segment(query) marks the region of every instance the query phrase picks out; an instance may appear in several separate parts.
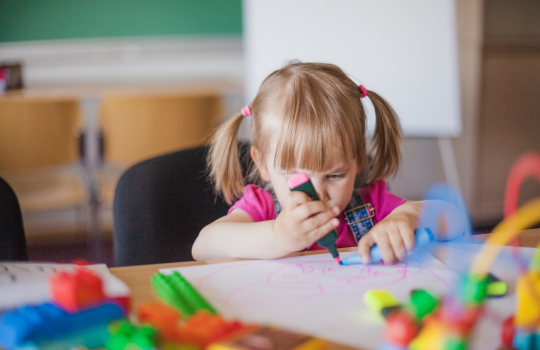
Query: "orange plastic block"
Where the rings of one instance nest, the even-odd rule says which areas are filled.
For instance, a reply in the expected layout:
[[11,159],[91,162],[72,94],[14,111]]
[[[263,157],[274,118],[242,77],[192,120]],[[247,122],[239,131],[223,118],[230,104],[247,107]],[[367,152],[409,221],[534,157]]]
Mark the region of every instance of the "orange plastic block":
[[171,340],[175,339],[176,330],[177,328],[180,315],[176,310],[163,303],[156,301],[144,303],[139,305],[138,311],[139,321],[142,323],[147,323],[157,328],[160,332],[163,339],[167,340]]
[[67,311],[73,312],[77,311],[86,306],[97,303],[106,299],[103,290],[103,283],[100,277],[87,268],[81,267],[77,267],[74,272],[58,272],[52,275],[49,279],[49,285],[51,292],[53,302]]
[[238,321],[225,321],[220,315],[213,315],[204,310],[198,312],[186,321],[184,324],[177,328],[176,335],[176,340],[180,342],[192,344],[204,348],[211,343],[226,337],[234,332],[243,330],[247,327],[243,325]]

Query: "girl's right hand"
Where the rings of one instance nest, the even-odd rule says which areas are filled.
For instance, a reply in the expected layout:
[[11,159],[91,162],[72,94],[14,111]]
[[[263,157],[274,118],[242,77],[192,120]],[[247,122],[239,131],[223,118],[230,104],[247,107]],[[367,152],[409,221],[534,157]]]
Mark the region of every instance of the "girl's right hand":
[[330,208],[328,203],[319,200],[314,202],[306,193],[298,191],[292,191],[288,196],[283,206],[281,213],[277,216],[273,226],[274,233],[278,241],[287,251],[294,252],[305,249],[339,225],[339,220],[335,217],[340,213],[340,209],[337,207]]

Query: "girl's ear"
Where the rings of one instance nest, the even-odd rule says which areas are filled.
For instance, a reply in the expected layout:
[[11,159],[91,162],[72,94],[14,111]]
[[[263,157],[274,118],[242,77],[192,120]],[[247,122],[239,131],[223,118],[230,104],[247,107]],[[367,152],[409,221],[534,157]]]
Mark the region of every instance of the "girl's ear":
[[260,174],[260,176],[264,181],[269,182],[270,182],[270,178],[268,170],[265,159],[261,159],[263,158],[261,154],[256,148],[252,147],[251,146],[250,154]]

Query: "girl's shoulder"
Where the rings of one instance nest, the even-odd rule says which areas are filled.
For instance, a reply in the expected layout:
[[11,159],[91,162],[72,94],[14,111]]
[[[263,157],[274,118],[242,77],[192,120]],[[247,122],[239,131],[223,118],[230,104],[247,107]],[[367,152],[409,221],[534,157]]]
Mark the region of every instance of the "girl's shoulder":
[[228,212],[229,213],[234,209],[240,209],[247,213],[251,217],[254,222],[272,220],[276,218],[275,211],[274,202],[271,194],[260,186],[250,184],[244,187],[244,191],[242,197],[232,205]]

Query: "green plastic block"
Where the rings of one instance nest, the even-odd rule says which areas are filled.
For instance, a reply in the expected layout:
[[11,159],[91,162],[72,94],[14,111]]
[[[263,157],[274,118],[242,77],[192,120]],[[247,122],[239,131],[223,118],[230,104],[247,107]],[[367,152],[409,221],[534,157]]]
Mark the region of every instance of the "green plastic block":
[[157,343],[158,333],[153,327],[149,326],[136,327],[128,321],[124,320],[112,323],[109,327],[109,338],[106,344],[106,349],[111,350],[137,349],[146,350],[155,349]]
[[377,313],[381,313],[382,309],[387,307],[398,306],[400,305],[399,301],[387,290],[369,290],[364,293],[363,298],[365,303],[369,308]]
[[447,340],[446,339],[444,346],[444,350],[463,350],[467,349],[467,344],[465,340],[463,339],[455,338],[451,338]]
[[152,277],[152,285],[154,289],[165,302],[179,310],[184,317],[189,317],[199,310],[206,310],[212,314],[217,314],[216,309],[181,275],[176,271],[168,276],[158,273]]
[[493,297],[498,297],[506,295],[508,288],[507,284],[503,281],[496,281],[489,283],[487,287],[487,295]]
[[487,295],[487,287],[489,283],[489,275],[483,276],[470,274],[466,276],[461,285],[461,295],[462,299],[466,305],[478,305],[482,303],[485,299]]
[[407,307],[412,313],[417,320],[421,320],[425,316],[433,312],[437,308],[440,303],[439,299],[438,299],[426,291],[422,289],[419,289],[411,291],[410,301]]
[[160,273],[156,273],[151,279],[151,284],[153,288],[162,300],[167,304],[177,309],[184,317],[188,317],[196,313],[192,306],[180,292],[176,286],[174,286],[170,278]]

